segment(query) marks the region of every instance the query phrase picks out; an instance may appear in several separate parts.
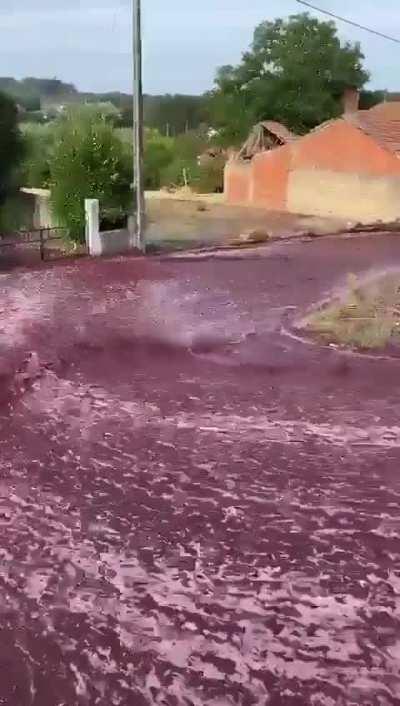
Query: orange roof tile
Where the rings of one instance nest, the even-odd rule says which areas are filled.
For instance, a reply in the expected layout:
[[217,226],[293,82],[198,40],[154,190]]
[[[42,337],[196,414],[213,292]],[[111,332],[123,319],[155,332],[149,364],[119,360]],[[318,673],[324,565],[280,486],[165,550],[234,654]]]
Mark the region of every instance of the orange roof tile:
[[[362,110],[344,115],[343,118],[357,127],[381,145],[392,152],[400,155],[400,102],[394,103],[380,104],[369,110]],[[394,106],[388,110],[384,106]]]
[[394,120],[400,120],[400,101],[394,101],[390,102],[383,102],[376,105],[371,108],[367,111],[362,112],[367,112],[375,116],[379,117],[383,119]]

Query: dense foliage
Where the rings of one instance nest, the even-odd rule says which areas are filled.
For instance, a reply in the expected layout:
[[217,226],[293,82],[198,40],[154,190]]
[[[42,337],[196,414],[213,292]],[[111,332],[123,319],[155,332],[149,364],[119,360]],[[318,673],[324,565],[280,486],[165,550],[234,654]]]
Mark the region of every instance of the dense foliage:
[[18,117],[16,105],[8,96],[0,93],[0,205],[3,203],[9,194],[16,186],[17,168],[23,155],[23,141],[18,126]]
[[[157,129],[145,129],[144,167],[145,185],[146,190],[155,190],[165,187],[178,187],[187,184],[196,190],[207,191],[221,190],[224,160],[206,160],[205,164],[199,165],[199,157],[211,144],[204,130],[190,131],[174,138],[161,135]],[[51,175],[53,155],[59,153],[55,146],[60,137],[60,126],[65,124],[65,117],[61,116],[57,120],[49,124],[43,125],[24,123],[22,127],[25,140],[26,154],[22,169],[21,181],[26,187],[49,188],[51,181]],[[125,166],[132,164],[132,130],[128,128],[116,128],[112,131],[120,144]],[[87,121],[90,115],[97,121],[100,116],[89,106],[85,106],[84,111]],[[106,117],[103,121],[108,122]]]
[[75,109],[67,112],[58,122],[54,130],[54,140],[50,162],[50,183],[53,209],[57,218],[68,227],[71,239],[77,242],[83,242],[85,225],[84,204],[85,198],[98,198],[102,210],[113,209],[127,210],[130,199],[130,186],[132,181],[131,164],[123,143],[110,123],[101,115],[97,116],[91,111]]
[[334,22],[322,22],[303,13],[289,18],[263,22],[256,28],[250,50],[244,53],[238,66],[227,65],[219,69],[216,78],[216,88],[210,96],[210,109],[214,125],[220,128],[227,142],[238,142],[245,136],[251,125],[265,119],[278,120],[299,133],[305,132],[322,122],[341,113],[341,97],[345,88],[349,86],[362,88],[369,77],[362,64],[363,56],[359,44],[341,43]]
[[162,176],[164,172],[168,167],[174,158],[175,142],[172,138],[162,136],[156,129],[151,130],[146,130],[145,138],[144,161],[144,168],[145,186],[146,190],[158,190],[163,184],[163,180]]
[[50,184],[50,163],[54,143],[55,127],[55,123],[45,124],[23,123],[21,127],[25,145],[24,154],[24,158],[20,172],[21,173],[20,180],[25,187],[40,188],[48,188]]

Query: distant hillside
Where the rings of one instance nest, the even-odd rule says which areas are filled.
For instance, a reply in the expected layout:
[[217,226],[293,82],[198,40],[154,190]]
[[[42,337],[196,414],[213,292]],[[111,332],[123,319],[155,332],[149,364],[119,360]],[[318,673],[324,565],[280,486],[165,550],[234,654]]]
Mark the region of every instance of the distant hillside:
[[[19,81],[9,77],[0,77],[0,91],[8,94],[28,112],[56,110],[59,106],[80,103],[112,103],[121,113],[121,125],[128,126],[132,124],[132,96],[118,91],[101,93],[81,92],[72,84],[68,84],[56,79],[38,78],[28,77]],[[208,122],[205,96],[175,95],[166,94],[158,96],[144,95],[144,115],[146,125],[159,129],[162,133],[178,134],[188,129],[195,129],[202,123]]]
[[[48,113],[64,105],[84,103],[112,103],[120,113],[119,123],[120,127],[130,127],[133,121],[132,98],[130,94],[114,91],[101,93],[81,92],[72,84],[66,83],[55,78],[40,78],[28,77],[19,81],[10,77],[0,77],[0,91],[8,94],[28,112],[24,119],[41,121],[43,118],[40,112]],[[145,123],[148,127],[157,129],[164,135],[177,135],[196,128],[203,124],[210,125],[214,122],[209,113],[209,95],[195,95],[165,94],[163,95],[144,95],[144,115]],[[386,91],[362,91],[360,97],[360,107],[366,109],[385,99],[389,101],[399,99],[399,94]]]
[[71,84],[67,84],[57,79],[40,79],[28,77],[19,81],[13,78],[7,77],[0,77],[0,91],[6,93],[27,110],[30,111],[40,110],[42,102],[50,98],[60,101],[64,99],[70,100],[79,95],[77,89]]

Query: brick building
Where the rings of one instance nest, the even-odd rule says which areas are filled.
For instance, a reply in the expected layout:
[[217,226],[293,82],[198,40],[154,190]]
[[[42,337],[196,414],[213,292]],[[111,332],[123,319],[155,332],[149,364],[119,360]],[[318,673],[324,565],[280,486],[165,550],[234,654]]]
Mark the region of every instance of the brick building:
[[225,170],[225,194],[228,202],[261,206],[271,210],[349,218],[366,222],[376,220],[392,220],[400,217],[400,102],[382,103],[368,110],[358,110],[358,93],[349,89],[345,97],[345,111],[342,117],[322,124],[310,133],[276,149],[260,152],[250,160],[230,159]]

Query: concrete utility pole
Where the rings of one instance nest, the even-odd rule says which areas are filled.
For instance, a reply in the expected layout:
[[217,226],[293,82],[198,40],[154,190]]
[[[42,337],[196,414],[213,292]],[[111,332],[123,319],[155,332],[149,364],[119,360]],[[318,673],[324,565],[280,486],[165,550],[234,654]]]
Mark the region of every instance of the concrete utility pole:
[[141,0],[133,0],[133,112],[133,169],[134,177],[133,181],[134,193],[134,207],[136,216],[135,220],[136,226],[136,244],[140,249],[144,251],[146,246],[145,239],[145,209],[144,188],[143,155],[144,146],[143,129],[143,103],[142,80],[142,52],[141,29]]

